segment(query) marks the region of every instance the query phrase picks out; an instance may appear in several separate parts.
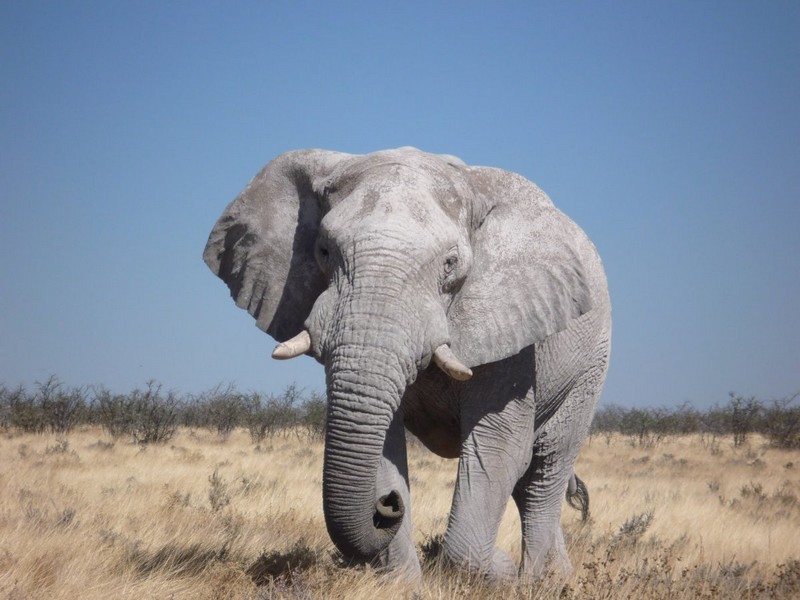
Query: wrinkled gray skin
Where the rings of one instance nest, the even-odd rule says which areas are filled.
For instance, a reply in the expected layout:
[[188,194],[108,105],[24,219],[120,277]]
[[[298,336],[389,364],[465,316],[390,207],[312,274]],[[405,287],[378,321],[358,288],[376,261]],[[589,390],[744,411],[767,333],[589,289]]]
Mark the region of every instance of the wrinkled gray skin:
[[[511,559],[494,545],[508,497],[513,497],[522,518],[521,576],[539,576],[549,557],[567,573],[570,567],[560,523],[561,506],[606,375],[610,346],[610,305],[604,270],[595,249],[582,230],[558,210],[538,187],[516,174],[493,168],[467,166],[457,158],[403,148],[357,156],[321,150],[300,150],[281,155],[267,165],[226,209],[211,234],[203,257],[213,272],[226,282],[237,305],[250,311],[260,328],[282,342],[307,329],[312,343],[309,352],[326,367],[328,422],[324,456],[323,501],[327,528],[334,543],[345,556],[379,565],[414,577],[421,571],[413,543],[404,425],[437,455],[459,459],[458,475],[444,543],[445,558],[496,579],[510,576],[518,571]],[[432,353],[445,343],[474,374],[468,381],[455,381],[432,362]]]

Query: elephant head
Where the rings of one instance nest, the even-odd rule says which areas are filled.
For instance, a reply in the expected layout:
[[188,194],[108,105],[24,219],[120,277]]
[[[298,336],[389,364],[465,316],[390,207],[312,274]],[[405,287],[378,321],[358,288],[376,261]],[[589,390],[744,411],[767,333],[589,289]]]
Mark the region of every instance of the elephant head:
[[248,310],[259,327],[281,342],[273,355],[282,359],[308,352],[325,365],[328,405],[323,493],[326,522],[333,541],[345,555],[370,559],[388,545],[402,521],[404,509],[400,495],[393,491],[376,501],[376,475],[387,433],[406,390],[432,362],[455,379],[469,379],[472,367],[504,359],[566,327],[570,320],[590,310],[591,296],[574,247],[573,223],[556,210],[543,192],[521,176],[497,169],[467,166],[457,158],[403,148],[357,156],[321,150],[300,150],[281,155],[268,164],[225,210],[210,235],[203,257],[211,270],[226,282],[237,305]]

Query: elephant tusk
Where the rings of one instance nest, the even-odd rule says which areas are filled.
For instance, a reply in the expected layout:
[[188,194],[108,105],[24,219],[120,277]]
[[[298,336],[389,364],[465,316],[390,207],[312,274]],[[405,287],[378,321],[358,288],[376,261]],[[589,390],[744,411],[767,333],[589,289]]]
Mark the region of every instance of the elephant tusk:
[[307,352],[311,347],[311,341],[310,336],[306,330],[292,338],[284,342],[278,344],[272,352],[272,358],[282,360],[294,358]]
[[448,345],[444,344],[436,349],[433,356],[433,360],[439,368],[451,377],[460,381],[465,381],[470,379],[474,373],[457,358]]

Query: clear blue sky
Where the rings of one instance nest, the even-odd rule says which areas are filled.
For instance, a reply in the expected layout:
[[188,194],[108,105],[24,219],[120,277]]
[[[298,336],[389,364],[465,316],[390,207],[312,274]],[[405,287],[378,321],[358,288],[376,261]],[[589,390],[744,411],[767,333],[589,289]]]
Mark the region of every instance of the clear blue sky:
[[0,12],[0,383],[29,385],[56,373],[68,385],[101,384],[123,392],[154,378],[183,393],[197,392],[230,380],[244,390],[279,391],[293,380],[310,390],[324,388],[322,368],[309,358],[278,364],[269,358],[274,343],[230,297],[200,259],[207,235],[222,209],[269,159],[292,148],[317,147],[360,153],[405,145],[458,155],[468,163],[504,167],[534,180],[587,231],[601,252],[610,279],[615,325],[611,370],[602,402],[627,406],[676,405],[688,400],[701,407],[726,400],[729,390],[770,399],[800,390],[800,5],[796,2],[260,2],[40,2],[4,0]]

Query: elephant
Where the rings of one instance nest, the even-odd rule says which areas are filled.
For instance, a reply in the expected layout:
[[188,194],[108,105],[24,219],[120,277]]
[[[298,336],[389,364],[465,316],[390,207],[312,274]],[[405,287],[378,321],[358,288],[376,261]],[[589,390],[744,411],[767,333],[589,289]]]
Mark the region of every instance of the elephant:
[[[611,307],[605,271],[595,247],[578,225],[558,210],[539,187],[517,174],[502,169],[468,165],[456,157],[406,147],[359,155],[318,149],[302,149],[281,154],[266,165],[225,209],[209,236],[203,260],[226,283],[236,304],[254,316],[257,326],[278,341],[272,357],[286,360],[306,353],[325,366],[327,412],[322,489],[323,512],[330,538],[344,557],[401,576],[418,577],[421,569],[413,541],[405,431],[409,431],[434,453],[459,460],[450,514],[442,545],[443,560],[494,580],[520,576],[534,581],[552,559],[555,568],[569,574],[571,567],[560,522],[563,497],[576,494],[575,461],[586,437],[606,375],[610,355]],[[494,543],[509,498],[513,498],[521,518],[522,552],[519,566]]]

